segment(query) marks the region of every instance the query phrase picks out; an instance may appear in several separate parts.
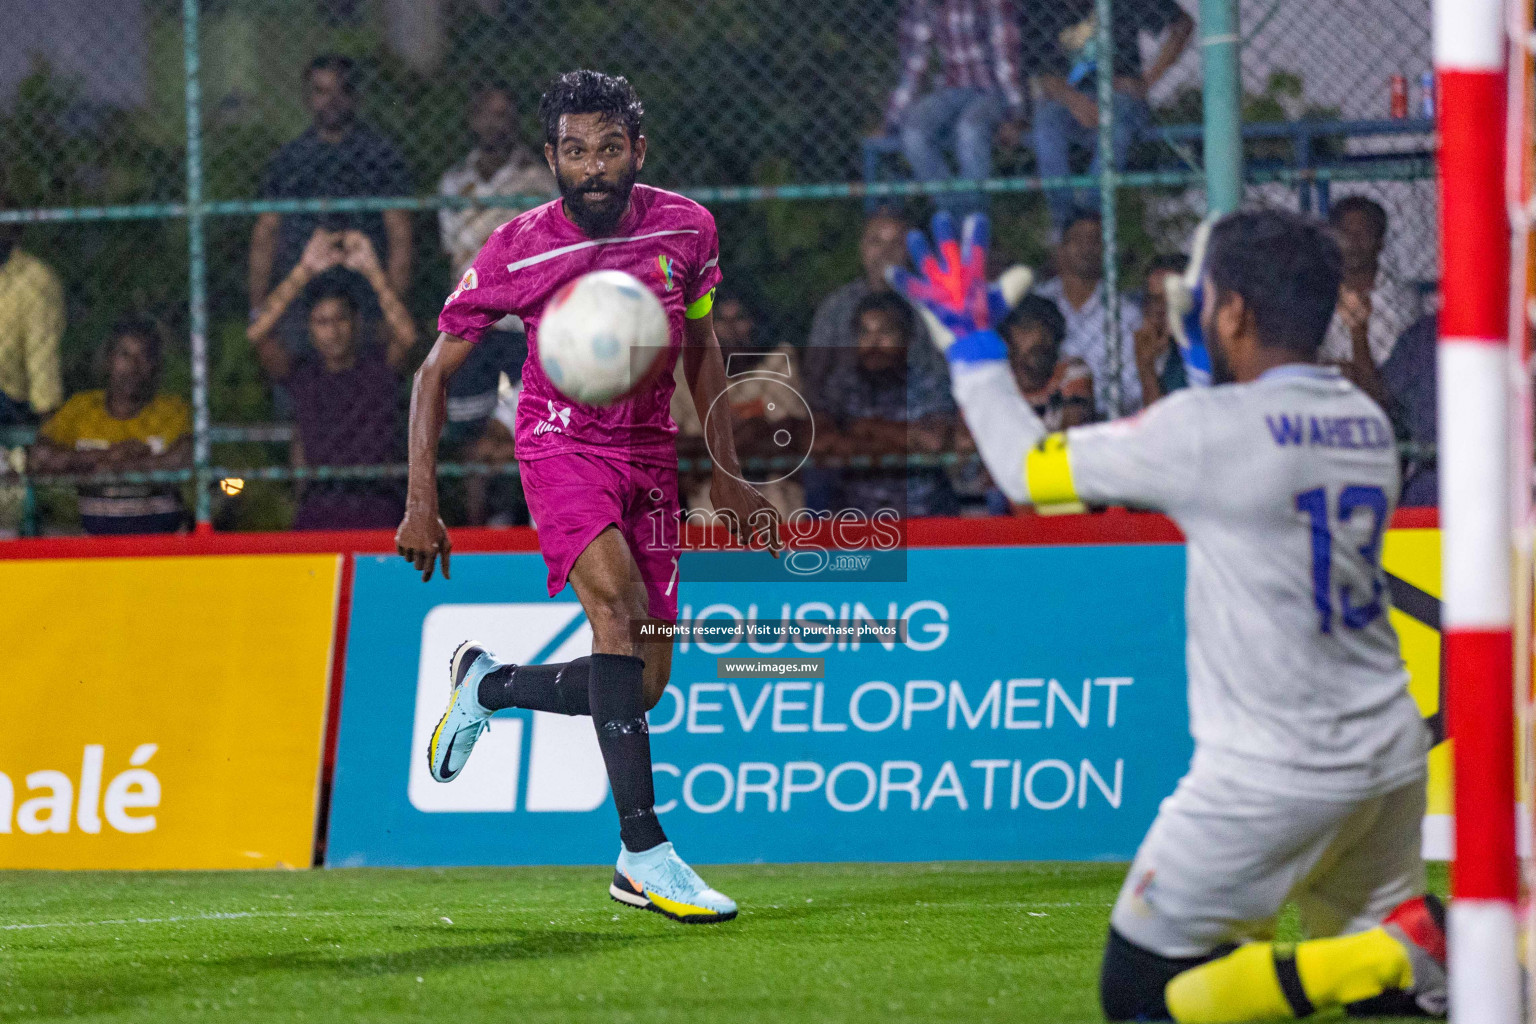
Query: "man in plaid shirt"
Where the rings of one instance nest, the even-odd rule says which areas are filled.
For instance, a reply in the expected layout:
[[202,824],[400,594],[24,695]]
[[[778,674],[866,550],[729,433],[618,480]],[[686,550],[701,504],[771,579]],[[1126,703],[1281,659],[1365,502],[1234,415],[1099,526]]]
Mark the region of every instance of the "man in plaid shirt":
[[[1013,0],[906,0],[900,22],[902,76],[889,101],[884,122],[889,133],[899,134],[903,150],[919,180],[938,180],[955,177],[976,181],[990,177],[993,136],[1005,145],[1016,145],[1021,135],[1025,103],[1018,62],[1021,46],[1018,11]],[[980,192],[945,193],[935,197],[938,206],[961,214],[983,208],[984,200]],[[937,50],[941,67],[936,89],[918,98],[928,68],[931,50]],[[957,168],[953,171],[944,152],[951,148]]]

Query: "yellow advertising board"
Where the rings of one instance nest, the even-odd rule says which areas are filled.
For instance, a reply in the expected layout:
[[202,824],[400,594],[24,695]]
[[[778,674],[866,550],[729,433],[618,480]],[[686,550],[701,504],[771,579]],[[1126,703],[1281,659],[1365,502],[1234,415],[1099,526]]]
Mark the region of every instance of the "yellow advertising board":
[[1429,755],[1428,815],[1425,828],[1425,854],[1436,859],[1448,858],[1450,849],[1452,799],[1449,744],[1446,740],[1441,703],[1441,636],[1439,626],[1441,583],[1440,531],[1436,529],[1400,529],[1387,532],[1383,552],[1383,564],[1391,583],[1393,603],[1392,620],[1400,639],[1402,652],[1410,674],[1410,689],[1433,733],[1435,745]]
[[0,868],[129,868],[182,869],[307,866],[311,863],[340,558],[325,554],[0,561],[0,635],[4,641],[4,677],[0,699]]

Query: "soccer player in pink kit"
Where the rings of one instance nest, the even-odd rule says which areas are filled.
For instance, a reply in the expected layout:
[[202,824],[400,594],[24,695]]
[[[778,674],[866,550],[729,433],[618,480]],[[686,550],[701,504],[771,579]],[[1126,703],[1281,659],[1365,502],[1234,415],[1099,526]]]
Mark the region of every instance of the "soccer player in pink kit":
[[[633,626],[642,619],[676,621],[679,543],[676,430],[669,413],[675,360],[681,355],[696,408],[706,412],[725,388],[726,376],[710,313],[720,276],[715,220],[703,207],[680,195],[634,183],[646,156],[641,103],[625,78],[578,70],[557,77],[540,101],[548,159],[562,198],[522,214],[495,231],[444,306],[438,340],[414,379],[410,419],[410,471],[406,513],[397,534],[398,551],[429,579],[439,555],[447,578],[451,545],[437,505],[436,448],[445,418],[447,381],[486,331],[509,314],[523,318],[530,343],[516,425],[516,447],[524,488],[548,570],[551,597],[571,583],[593,629],[593,654],[561,665],[519,666],[502,663],[473,641],[460,645],[450,663],[451,699],[426,751],[434,779],[445,783],[457,776],[493,712],[510,706],[593,718],[620,821],[621,851],[609,894],[617,901],[691,923],[733,919],[737,904],[709,886],[677,855],[656,818],[646,711],[658,702],[670,675],[672,641],[639,641]],[[653,290],[668,313],[672,348],[659,373],[626,400],[604,409],[575,404],[554,389],[537,360],[539,317],[553,294],[576,277],[600,269],[624,269]],[[778,526],[771,506],[741,478],[728,418],[717,417],[709,441],[715,467],[710,500],[727,518],[776,547]]]

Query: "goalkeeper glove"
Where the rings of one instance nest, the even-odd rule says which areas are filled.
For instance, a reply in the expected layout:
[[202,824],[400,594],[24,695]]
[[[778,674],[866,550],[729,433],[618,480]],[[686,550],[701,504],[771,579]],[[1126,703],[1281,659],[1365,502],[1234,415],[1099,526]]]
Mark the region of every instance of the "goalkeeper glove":
[[1191,386],[1204,387],[1211,384],[1211,364],[1209,351],[1201,328],[1201,314],[1203,303],[1203,277],[1206,251],[1210,234],[1216,218],[1208,217],[1199,224],[1193,237],[1190,260],[1182,277],[1166,277],[1165,286],[1170,327],[1185,366],[1187,380]]
[[895,266],[886,273],[893,287],[920,311],[933,343],[952,365],[977,363],[1007,358],[1007,348],[995,328],[1027,292],[1034,279],[1030,269],[1013,265],[989,286],[985,278],[990,226],[985,215],[973,214],[965,218],[963,241],[956,241],[952,216],[940,211],[932,220],[932,240],[938,251],[936,256],[922,232],[915,230],[908,234],[908,246],[917,275]]

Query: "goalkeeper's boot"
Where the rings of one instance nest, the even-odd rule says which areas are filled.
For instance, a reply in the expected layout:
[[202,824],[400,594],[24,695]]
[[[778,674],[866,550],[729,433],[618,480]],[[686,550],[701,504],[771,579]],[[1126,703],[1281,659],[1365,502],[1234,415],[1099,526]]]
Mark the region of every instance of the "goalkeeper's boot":
[[641,853],[633,853],[622,847],[609,893],[615,901],[637,908],[651,910],[682,923],[711,923],[727,921],[737,916],[738,907],[733,900],[710,887],[677,855],[670,841]]
[[479,682],[489,671],[502,666],[475,642],[465,641],[455,650],[450,661],[450,699],[447,708],[432,734],[427,752],[431,776],[436,781],[445,783],[453,780],[464,767],[479,736],[487,729],[492,712],[480,705],[478,698]]
[[1345,1010],[1352,1016],[1384,1016],[1445,1017],[1447,1009],[1446,940],[1445,908],[1440,899],[1431,893],[1402,903],[1388,915],[1382,924],[1383,929],[1403,946],[1407,952],[1413,975],[1412,988],[1404,990],[1390,990],[1377,997],[1348,1005]]

